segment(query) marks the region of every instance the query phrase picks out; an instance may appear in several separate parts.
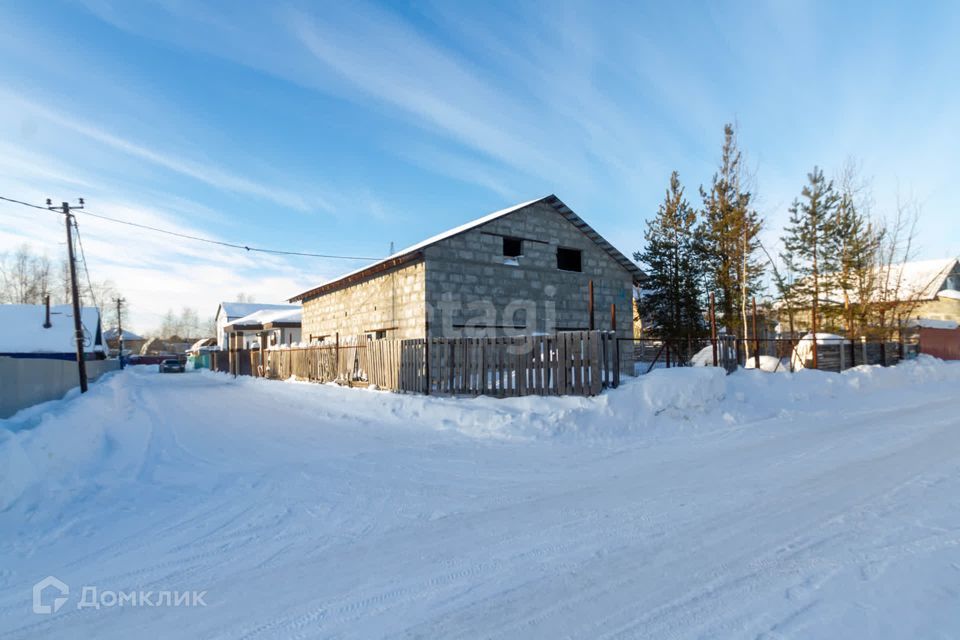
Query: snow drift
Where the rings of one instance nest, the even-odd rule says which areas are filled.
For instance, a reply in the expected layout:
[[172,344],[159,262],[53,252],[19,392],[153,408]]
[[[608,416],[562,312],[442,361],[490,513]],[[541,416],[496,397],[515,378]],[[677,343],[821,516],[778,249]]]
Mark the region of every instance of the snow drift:
[[[351,637],[939,637],[960,629],[954,594],[960,553],[960,431],[955,412],[960,365],[922,358],[893,367],[862,367],[837,374],[809,370],[787,375],[744,370],[727,377],[714,368],[661,369],[595,398],[437,398],[199,373],[162,377],[152,369],[132,367],[92,386],[88,394],[40,405],[0,423],[0,631],[3,638],[78,637],[290,638]],[[207,608],[124,607],[76,609],[82,584],[115,591],[205,590]],[[30,585],[49,574],[71,585],[70,602],[56,615],[31,614]]]

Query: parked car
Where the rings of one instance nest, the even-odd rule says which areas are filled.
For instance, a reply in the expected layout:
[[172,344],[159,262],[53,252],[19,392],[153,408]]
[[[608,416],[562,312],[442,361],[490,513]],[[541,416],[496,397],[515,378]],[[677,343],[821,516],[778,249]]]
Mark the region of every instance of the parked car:
[[166,359],[159,364],[159,373],[183,373],[185,369],[184,365],[177,359]]

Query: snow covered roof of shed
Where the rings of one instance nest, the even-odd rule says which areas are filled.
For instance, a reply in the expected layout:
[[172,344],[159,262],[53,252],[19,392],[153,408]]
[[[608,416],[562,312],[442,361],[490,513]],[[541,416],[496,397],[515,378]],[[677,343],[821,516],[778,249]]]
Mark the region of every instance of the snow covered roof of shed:
[[221,302],[218,311],[218,317],[221,310],[225,314],[226,320],[231,321],[244,317],[261,310],[271,310],[275,311],[280,310],[298,310],[302,307],[298,304],[290,304],[286,303],[280,304],[251,303],[241,302]]
[[433,236],[398,251],[383,259],[342,275],[315,288],[294,296],[290,301],[299,301],[337,289],[354,281],[411,261],[419,257],[419,252],[427,247],[538,203],[547,203],[605,251],[639,281],[645,277],[643,271],[599,234],[555,195],[550,195],[496,211]]
[[[6,304],[0,306],[0,354],[47,353],[72,353],[76,351],[74,331],[73,309],[71,305],[52,305],[50,313],[51,327],[44,328],[46,313],[45,305]],[[100,320],[98,308],[84,306],[81,310],[81,321],[84,334],[86,352],[103,351],[102,344],[96,344]]]
[[268,324],[300,325],[302,316],[302,307],[299,305],[293,305],[289,308],[291,305],[287,305],[288,308],[283,309],[262,309],[249,314],[245,316],[229,322],[228,326],[234,328],[239,329],[243,327],[260,328]]

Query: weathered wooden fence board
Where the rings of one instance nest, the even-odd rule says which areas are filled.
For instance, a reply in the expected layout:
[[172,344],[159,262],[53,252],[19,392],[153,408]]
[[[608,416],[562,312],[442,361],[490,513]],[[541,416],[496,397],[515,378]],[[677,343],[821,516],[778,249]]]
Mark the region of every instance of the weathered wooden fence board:
[[[575,331],[544,336],[368,340],[364,337],[347,337],[333,345],[271,349],[262,354],[258,351],[238,350],[233,353],[239,375],[251,375],[277,379],[294,378],[318,382],[365,383],[393,391],[450,395],[490,395],[500,397],[531,395],[596,395],[604,388],[619,385],[621,367],[618,342],[613,332]],[[222,352],[211,355],[211,369],[229,371],[229,354]]]

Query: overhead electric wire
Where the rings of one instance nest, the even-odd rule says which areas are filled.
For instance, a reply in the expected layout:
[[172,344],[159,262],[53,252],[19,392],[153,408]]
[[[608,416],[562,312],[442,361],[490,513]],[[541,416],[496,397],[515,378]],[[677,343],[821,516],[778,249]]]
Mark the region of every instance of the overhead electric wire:
[[[115,223],[134,227],[172,236],[231,248],[242,249],[249,252],[256,252],[277,255],[323,258],[328,259],[361,260],[379,260],[380,258],[315,253],[262,248],[205,238],[152,226],[120,219],[92,212],[86,209],[76,211],[85,215]],[[1,200],[43,210],[48,210],[47,208],[11,198],[0,196]]]
[[86,277],[91,299],[98,311],[102,312],[102,308],[97,299],[96,298],[92,281],[89,271],[79,230],[79,228],[74,217],[73,224],[76,234],[77,242]]
[[8,201],[9,202],[46,211],[49,210],[47,207],[36,205],[26,202],[2,196],[0,196],[0,200]]

